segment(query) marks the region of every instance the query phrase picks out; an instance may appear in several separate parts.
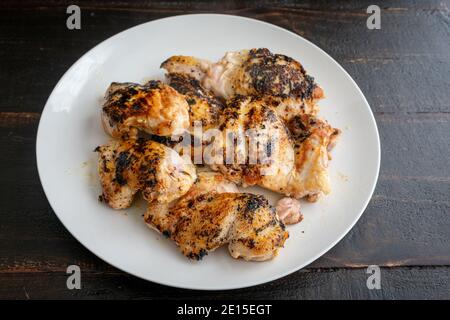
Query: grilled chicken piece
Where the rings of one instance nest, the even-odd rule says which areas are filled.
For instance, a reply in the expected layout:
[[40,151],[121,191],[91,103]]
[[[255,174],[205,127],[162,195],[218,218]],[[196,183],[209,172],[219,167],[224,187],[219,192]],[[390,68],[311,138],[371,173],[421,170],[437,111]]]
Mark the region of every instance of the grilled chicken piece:
[[305,197],[311,202],[315,202],[321,193],[328,194],[330,190],[328,171],[328,161],[331,157],[329,152],[335,144],[337,139],[341,132],[340,130],[332,127],[324,120],[319,119],[311,115],[303,114],[292,118],[288,125],[294,143],[295,157],[295,170],[288,184],[284,189],[284,193],[297,199]]
[[187,198],[191,199],[205,193],[239,193],[239,189],[237,188],[236,184],[232,182],[227,179],[221,174],[216,172],[210,171],[199,171],[197,177],[197,179],[195,183],[184,196],[185,200]]
[[269,260],[276,256],[288,237],[288,233],[283,224],[279,221],[274,208],[270,206],[267,200],[262,196],[244,193],[236,193],[236,187],[219,174],[209,173],[199,173],[199,179],[187,194],[173,204],[150,204],[145,217],[145,221],[149,226],[175,241],[184,255],[192,259],[201,260],[205,255],[223,245],[228,244],[228,249],[233,258],[241,257],[246,260],[259,261]]
[[271,99],[273,100],[276,107],[276,113],[284,123],[288,123],[293,117],[298,116],[305,114],[315,116],[319,113],[319,107],[315,101],[305,100],[299,98],[291,97],[273,97],[272,95]]
[[188,75],[196,80],[201,81],[205,78],[206,73],[212,64],[210,61],[189,56],[173,56],[168,59],[162,63],[160,67],[166,69],[168,73],[179,74],[183,74]]
[[190,127],[193,128],[195,123],[201,124],[203,130],[207,130],[216,126],[221,112],[224,107],[223,103],[219,100],[208,90],[203,87],[198,80],[186,74],[178,73],[171,73],[167,75],[169,81],[169,85],[182,94],[186,96],[186,99],[189,105]]
[[229,101],[221,117],[219,127],[221,132],[209,145],[203,146],[203,159],[214,171],[219,171],[232,181],[243,186],[257,185],[296,199],[307,197],[311,201],[315,201],[321,193],[328,194],[330,190],[327,167],[330,147],[334,142],[340,131],[331,127],[328,123],[313,116],[305,114],[293,117],[286,126],[277,114],[272,97],[243,97],[239,96]]
[[217,96],[228,99],[236,95],[269,95],[278,97],[282,101],[280,114],[287,116],[304,112],[314,115],[317,111],[316,102],[324,96],[323,90],[317,85],[312,77],[308,75],[301,64],[292,58],[279,54],[274,54],[267,49],[263,48],[226,53],[224,57],[216,63],[187,56],[173,56],[162,63],[161,67],[165,69],[170,73],[174,72],[187,74],[199,80],[205,88],[213,91]]
[[98,169],[101,180],[102,190],[102,199],[110,206],[115,209],[122,209],[130,206],[136,193],[142,191],[143,196],[147,201],[164,202],[169,202],[181,196],[187,192],[196,180],[196,171],[194,165],[187,159],[182,158],[173,150],[156,142],[140,139],[136,140],[113,141],[96,149],[99,153],[99,160]]
[[214,138],[214,142],[204,148],[203,157],[206,163],[210,165],[212,169],[222,172],[228,179],[245,187],[257,184],[270,189],[277,188],[273,184],[286,184],[288,180],[284,180],[294,168],[294,150],[287,129],[276,113],[271,97],[262,98],[237,96],[229,101],[221,117],[219,127],[222,132],[221,139]]
[[132,83],[112,83],[106,92],[104,105],[102,109],[102,121],[105,131],[115,138],[135,138],[139,129],[148,133],[162,136],[181,135],[189,126],[189,107],[183,95],[179,93],[171,87],[159,81],[150,81],[143,85]]

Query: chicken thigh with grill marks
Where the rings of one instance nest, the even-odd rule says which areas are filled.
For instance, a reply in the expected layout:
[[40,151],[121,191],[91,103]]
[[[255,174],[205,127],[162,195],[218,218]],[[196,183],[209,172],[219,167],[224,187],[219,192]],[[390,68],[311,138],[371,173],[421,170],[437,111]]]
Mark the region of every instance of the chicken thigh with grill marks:
[[[284,184],[288,182],[283,179],[294,169],[294,152],[287,128],[277,115],[271,97],[264,98],[237,96],[229,101],[220,119],[219,129],[222,134],[219,137],[215,136],[213,142],[203,147],[203,157],[206,163],[214,170],[219,171],[232,181],[245,187],[257,184],[270,189],[276,188],[273,184]],[[275,175],[278,180],[274,180]]]
[[102,191],[102,199],[110,206],[115,209],[122,209],[130,206],[136,193],[141,190],[145,201],[169,202],[180,197],[187,192],[196,180],[196,169],[189,159],[181,158],[174,150],[156,142],[139,139],[137,140],[113,141],[96,149],[99,153],[98,169],[101,181]]
[[261,261],[271,259],[276,256],[288,237],[288,233],[285,229],[284,225],[280,222],[274,209],[263,196],[244,193],[236,193],[236,189],[220,175],[216,173],[199,173],[199,179],[187,194],[172,204],[150,203],[144,221],[152,228],[157,230],[174,241],[179,247],[182,253],[189,258],[199,260],[205,255],[223,245],[228,244],[228,250],[235,259],[241,257],[246,260]]
[[312,202],[316,201],[320,194],[328,194],[330,190],[328,170],[328,162],[331,157],[330,152],[341,132],[341,131],[329,125],[327,121],[317,118],[311,115],[303,114],[292,118],[288,123],[288,126],[294,146],[295,156],[295,168],[293,172],[289,177],[289,181],[282,193],[297,199],[305,197]]
[[232,181],[245,186],[257,185],[296,199],[306,197],[313,202],[321,193],[328,194],[330,189],[327,168],[330,148],[339,134],[339,130],[331,127],[327,122],[306,114],[294,117],[286,124],[278,117],[272,97],[238,97],[229,101],[221,117],[219,127],[222,133],[209,145],[203,147],[203,157],[208,165],[215,171],[219,171]]
[[227,52],[224,57],[216,63],[187,56],[173,56],[162,63],[161,67],[165,69],[170,73],[178,73],[187,74],[200,81],[205,88],[213,91],[217,96],[228,99],[236,95],[269,95],[277,97],[280,101],[280,113],[287,117],[301,113],[315,114],[317,110],[316,102],[324,96],[323,90],[317,85],[312,77],[308,75],[303,67],[298,61],[281,54],[274,54],[266,48]]
[[105,131],[115,138],[136,137],[137,132],[141,130],[152,134],[164,136],[177,135],[181,135],[189,126],[189,106],[184,96],[168,85],[158,81],[150,81],[143,85],[132,83],[112,83],[108,89],[105,96],[105,102],[102,109],[102,121]]

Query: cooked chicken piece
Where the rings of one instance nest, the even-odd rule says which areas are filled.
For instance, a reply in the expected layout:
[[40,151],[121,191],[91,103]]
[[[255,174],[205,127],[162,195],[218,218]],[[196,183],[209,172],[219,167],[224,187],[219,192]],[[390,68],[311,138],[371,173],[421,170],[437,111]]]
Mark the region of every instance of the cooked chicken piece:
[[300,209],[300,201],[293,198],[285,197],[278,201],[276,206],[276,210],[279,218],[285,225],[295,224],[300,222],[303,218]]
[[313,103],[309,101],[293,97],[271,97],[272,101],[273,99],[277,115],[287,124],[293,117],[305,114],[316,116],[319,111],[319,106],[315,102]]
[[279,184],[287,184],[285,179],[294,168],[294,150],[287,129],[276,113],[271,97],[262,98],[238,96],[229,101],[221,117],[219,127],[223,134],[219,140],[216,136],[212,143],[203,149],[203,157],[206,163],[214,170],[218,170],[233,182],[246,186],[258,184],[269,189],[274,189]]
[[170,86],[159,81],[150,81],[143,85],[132,83],[112,83],[108,89],[105,96],[105,102],[102,111],[102,121],[105,131],[115,138],[127,137],[134,138],[139,130],[149,133],[162,136],[181,135],[189,126],[189,107],[183,95],[179,93]]
[[340,131],[333,128],[326,122],[310,115],[295,116],[288,123],[288,129],[276,113],[272,97],[243,97],[239,96],[229,101],[220,120],[221,135],[215,136],[211,143],[203,147],[203,159],[214,171],[219,171],[232,181],[245,186],[257,185],[296,199],[307,197],[312,201],[316,200],[318,195],[322,193],[326,194],[330,191],[327,168],[329,155],[328,148]]
[[283,247],[285,241],[288,237],[288,233],[276,215],[275,210],[263,196],[243,193],[236,193],[236,187],[219,174],[209,173],[199,173],[199,179],[187,194],[170,205],[166,204],[149,204],[145,218],[145,222],[152,228],[157,230],[174,241],[179,247],[184,255],[192,259],[200,260],[208,253],[227,243],[230,254],[235,258],[241,257],[246,260],[261,261],[271,259],[277,255],[279,248]]
[[313,114],[317,111],[316,102],[324,96],[323,90],[317,85],[312,77],[308,75],[301,64],[297,61],[284,55],[271,53],[268,49],[263,48],[226,53],[224,57],[215,64],[208,61],[186,56],[174,56],[162,63],[161,67],[165,69],[170,73],[174,72],[187,74],[201,81],[204,87],[213,91],[217,96],[228,99],[236,95],[274,95],[285,102],[279,107],[284,109],[279,114],[289,115],[293,112],[304,112]]
[[168,73],[181,74],[185,74],[199,81],[202,81],[206,73],[212,64],[210,61],[189,56],[173,56],[168,59],[162,63],[160,67],[166,69]]
[[208,193],[239,193],[239,189],[237,188],[236,184],[232,182],[227,179],[221,174],[216,172],[210,171],[199,171],[197,175],[197,179],[195,183],[184,196],[184,199],[188,198],[191,199],[196,197],[201,194]]
[[195,123],[201,124],[202,130],[206,130],[210,128],[216,127],[220,114],[224,107],[223,103],[216,98],[210,91],[203,88],[199,81],[186,74],[171,73],[167,75],[169,81],[169,85],[182,94],[186,96],[186,99],[189,105],[190,126],[193,128]]
[[297,199],[304,197],[311,202],[315,202],[321,193],[326,194],[330,192],[329,178],[327,169],[330,156],[329,151],[335,143],[337,138],[340,134],[340,130],[332,127],[324,120],[319,119],[311,115],[303,114],[292,118],[288,125],[290,131],[294,142],[295,156],[295,170],[288,184],[284,189],[284,193]]
[[181,196],[187,192],[196,180],[196,171],[194,165],[187,159],[182,158],[173,150],[156,142],[140,139],[136,140],[113,141],[96,149],[99,153],[99,164],[98,168],[102,187],[102,199],[110,206],[115,209],[122,209],[130,206],[136,193],[141,190],[144,198],[148,201],[169,202]]

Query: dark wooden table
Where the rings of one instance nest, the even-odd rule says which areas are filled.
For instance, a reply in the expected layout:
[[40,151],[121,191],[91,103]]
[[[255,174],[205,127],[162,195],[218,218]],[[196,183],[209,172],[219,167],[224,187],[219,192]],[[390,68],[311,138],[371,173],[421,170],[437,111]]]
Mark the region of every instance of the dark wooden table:
[[[26,299],[47,298],[133,298],[214,298],[349,299],[450,298],[450,1],[378,1],[381,11],[381,30],[366,29],[367,7],[375,1],[313,1],[297,3],[291,1],[273,2],[245,2],[199,1],[195,3],[135,1],[131,3],[99,1],[92,2],[76,1],[82,11],[82,30],[70,31],[66,28],[66,9],[69,3],[58,1],[1,1],[0,6],[0,151],[1,178],[0,191],[0,298]],[[332,250],[303,270],[267,284],[240,290],[211,292],[183,290],[163,286],[141,280],[115,269],[93,255],[72,237],[55,216],[41,188],[36,167],[35,152],[36,131],[45,101],[60,77],[85,52],[103,40],[134,25],[167,16],[201,12],[215,12],[241,15],[270,22],[297,33],[321,47],[345,67],[364,92],[375,114],[381,136],[382,158],[380,178],[372,200],[361,219],[349,234]],[[82,272],[82,290],[66,289],[66,267],[73,264],[80,265]],[[373,264],[381,266],[382,290],[368,290],[366,268]]]

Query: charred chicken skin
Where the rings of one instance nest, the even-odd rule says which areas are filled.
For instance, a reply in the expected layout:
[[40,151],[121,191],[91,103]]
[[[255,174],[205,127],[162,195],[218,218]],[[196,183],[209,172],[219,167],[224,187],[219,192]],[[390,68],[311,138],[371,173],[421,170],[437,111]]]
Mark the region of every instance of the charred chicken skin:
[[189,104],[189,111],[190,123],[191,129],[196,124],[201,124],[203,131],[216,126],[220,115],[224,107],[223,103],[213,95],[213,93],[202,86],[198,80],[188,75],[179,73],[172,73],[167,75],[169,81],[169,85],[180,93],[185,95],[187,103]]
[[199,173],[199,179],[187,194],[172,204],[149,204],[145,218],[145,222],[152,228],[157,230],[174,241],[179,247],[182,253],[190,259],[201,260],[205,255],[223,245],[228,244],[228,249],[232,257],[255,261],[262,261],[271,259],[276,256],[288,237],[288,233],[279,219],[274,209],[263,196],[244,193],[237,193],[223,177],[216,173]]
[[115,209],[122,209],[130,206],[136,193],[141,190],[145,200],[159,202],[169,202],[180,197],[187,192],[196,180],[196,169],[189,159],[183,159],[173,150],[157,142],[138,139],[139,140],[112,141],[108,144],[97,147],[96,151],[99,153],[98,169],[101,181],[102,191],[102,199],[110,206]]
[[285,55],[275,54],[264,48],[225,53],[222,59],[215,63],[189,56],[173,56],[162,63],[161,67],[166,69],[168,73],[181,73],[186,74],[200,81],[205,88],[213,91],[217,96],[228,99],[236,95],[261,95],[278,97],[281,103],[280,108],[284,109],[284,114],[288,116],[302,112],[313,114],[317,112],[316,102],[324,96],[323,90],[305,70],[299,62]]
[[150,81],[143,85],[132,83],[112,83],[108,89],[105,96],[105,102],[102,109],[102,120],[103,126],[106,132],[115,138],[135,138],[139,130],[152,134],[163,136],[180,135],[189,127],[189,106],[184,96],[168,85],[158,81]]
[[237,96],[229,101],[220,119],[219,129],[222,134],[215,137],[214,141],[209,144],[203,145],[203,159],[213,170],[221,172],[227,179],[245,187],[255,185],[298,199],[305,197],[312,201],[317,199],[320,194],[328,194],[330,190],[328,174],[328,168],[329,151],[340,131],[330,126],[327,122],[306,114],[294,117],[286,124],[280,118],[277,113],[277,101],[270,97],[247,97]]

